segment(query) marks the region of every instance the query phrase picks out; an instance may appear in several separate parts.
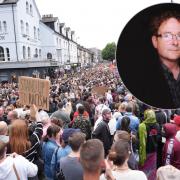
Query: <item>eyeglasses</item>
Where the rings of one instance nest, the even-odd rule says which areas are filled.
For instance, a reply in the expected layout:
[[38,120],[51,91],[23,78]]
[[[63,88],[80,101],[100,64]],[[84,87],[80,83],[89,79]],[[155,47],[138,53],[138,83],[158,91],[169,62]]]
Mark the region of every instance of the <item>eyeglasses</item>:
[[168,33],[158,34],[157,33],[157,37],[159,37],[163,39],[165,41],[172,41],[174,36],[175,36],[178,41],[180,41],[180,33],[176,34],[174,34],[167,32]]

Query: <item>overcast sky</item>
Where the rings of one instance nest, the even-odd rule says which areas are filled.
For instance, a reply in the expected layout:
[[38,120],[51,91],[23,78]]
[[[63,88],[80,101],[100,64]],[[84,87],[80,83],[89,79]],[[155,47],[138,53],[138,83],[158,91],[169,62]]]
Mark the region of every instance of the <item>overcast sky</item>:
[[[162,3],[171,2],[170,0],[35,0],[38,8],[40,12],[41,16],[45,14],[52,14],[59,18],[60,23],[65,23],[66,27],[70,27],[71,29],[75,31],[76,35],[78,37],[78,43],[87,48],[94,47],[101,49],[103,49],[107,43],[112,42],[118,43],[117,42],[120,34],[127,22],[136,14],[143,9],[156,4]],[[180,0],[175,0],[173,1],[180,3]]]

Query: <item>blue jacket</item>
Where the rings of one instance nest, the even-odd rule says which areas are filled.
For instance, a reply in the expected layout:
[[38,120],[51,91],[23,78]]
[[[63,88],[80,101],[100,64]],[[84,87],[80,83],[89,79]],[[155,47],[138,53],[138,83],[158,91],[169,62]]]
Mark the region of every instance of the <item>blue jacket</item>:
[[55,149],[52,157],[51,164],[51,172],[53,175],[54,176],[56,171],[59,170],[60,166],[60,159],[63,157],[67,156],[72,150],[70,146],[68,145],[67,144],[64,148],[60,147],[57,152],[57,155],[56,152],[57,147],[56,149]]
[[116,125],[116,130],[119,130],[121,126],[121,121],[123,117],[126,116],[130,118],[130,123],[129,127],[132,132],[137,132],[138,130],[139,124],[140,122],[138,118],[131,113],[129,112],[127,112],[124,114],[125,115],[118,118]]
[[58,145],[55,141],[51,140],[47,140],[49,141],[43,143],[42,151],[43,155],[44,163],[44,170],[45,176],[49,178],[53,178],[53,175],[51,171],[51,162],[54,151],[58,146]]

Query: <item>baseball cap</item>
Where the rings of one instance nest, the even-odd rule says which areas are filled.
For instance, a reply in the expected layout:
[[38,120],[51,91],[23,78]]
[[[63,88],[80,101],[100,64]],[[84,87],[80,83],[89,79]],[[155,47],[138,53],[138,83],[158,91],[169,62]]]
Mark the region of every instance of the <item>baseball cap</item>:
[[68,138],[74,133],[76,132],[80,132],[80,129],[68,128],[66,130],[65,128],[62,134],[62,139],[65,140],[63,141],[67,143],[68,142]]

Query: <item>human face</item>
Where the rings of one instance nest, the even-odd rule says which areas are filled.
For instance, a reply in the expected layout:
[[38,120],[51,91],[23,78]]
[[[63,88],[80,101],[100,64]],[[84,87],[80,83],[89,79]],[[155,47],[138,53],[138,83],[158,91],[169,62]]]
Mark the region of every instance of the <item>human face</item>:
[[165,33],[169,33],[173,34],[173,39],[168,41],[164,40],[164,38],[163,37],[159,37],[154,35],[152,38],[153,46],[156,48],[159,55],[161,61],[164,63],[168,61],[169,62],[177,63],[180,57],[180,42],[175,35],[176,35],[180,34],[180,21],[174,18],[169,18],[169,19],[163,22],[160,26],[158,30],[158,35],[161,35]]
[[103,119],[106,121],[110,121],[111,117],[111,112],[107,113],[103,115]]

